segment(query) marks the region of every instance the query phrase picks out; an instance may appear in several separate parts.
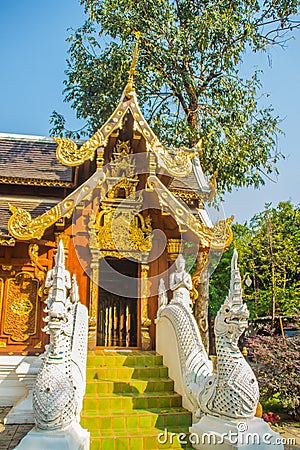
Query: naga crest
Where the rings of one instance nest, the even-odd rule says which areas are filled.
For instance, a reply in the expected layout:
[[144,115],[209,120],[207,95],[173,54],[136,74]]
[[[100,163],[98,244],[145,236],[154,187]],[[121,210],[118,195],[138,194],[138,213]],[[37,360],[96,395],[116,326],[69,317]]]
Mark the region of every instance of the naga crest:
[[240,272],[237,263],[238,257],[238,253],[235,248],[234,251],[231,263],[231,277],[229,293],[224,303],[219,310],[215,320],[215,331],[216,335],[227,335],[231,337],[231,342],[237,345],[237,341],[248,325],[249,312],[247,306],[243,303],[242,294],[242,286]]
[[35,420],[37,428],[44,430],[56,430],[63,429],[73,423],[79,423],[80,414],[85,388],[85,374],[87,347],[88,321],[87,308],[79,302],[78,287],[75,275],[71,278],[69,271],[65,267],[64,249],[62,241],[59,242],[54,268],[49,271],[46,278],[45,285],[49,290],[46,305],[47,316],[44,320],[48,323],[43,330],[50,336],[50,343],[45,352],[41,369],[37,376],[36,383],[33,393],[33,407]]

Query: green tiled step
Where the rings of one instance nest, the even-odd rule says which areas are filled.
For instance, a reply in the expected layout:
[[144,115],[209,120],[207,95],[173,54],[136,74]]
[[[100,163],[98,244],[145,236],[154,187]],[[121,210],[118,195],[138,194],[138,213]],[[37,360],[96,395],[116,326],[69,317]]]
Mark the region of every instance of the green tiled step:
[[92,367],[87,368],[86,373],[86,377],[88,381],[95,380],[131,380],[132,378],[136,378],[140,380],[146,380],[149,378],[166,378],[168,375],[168,368],[163,366],[139,367],[126,367],[97,367],[96,368]]
[[158,392],[138,394],[134,393],[114,394],[86,394],[83,407],[84,411],[96,410],[100,414],[105,414],[108,410],[109,412],[118,411],[129,412],[138,409],[164,408],[181,407],[182,403],[182,399],[181,396],[173,391],[167,392]]
[[103,351],[99,350],[94,352],[89,352],[87,367],[126,367],[147,367],[159,365],[163,365],[163,360],[162,356],[157,354],[154,352],[124,352],[116,354],[115,352]]
[[[158,442],[158,435],[165,432],[162,430],[157,429],[151,430],[131,429],[129,435],[127,430],[122,431],[120,430],[115,432],[107,431],[96,433],[91,432],[91,445],[90,450],[140,450],[144,449],[148,450],[173,448],[174,449],[184,448],[188,450],[193,448],[179,442],[177,436],[181,433],[186,433],[186,428],[173,428],[168,434],[166,439],[164,434],[161,437],[161,443]],[[182,438],[182,441],[188,442],[188,438]],[[176,436],[171,436],[171,433],[176,433]]]
[[[182,400],[180,395],[174,392],[174,383],[168,376],[168,369],[164,367],[162,357],[154,352],[113,352],[97,351],[88,353],[87,368],[87,383],[81,420],[82,426],[91,432],[91,450],[151,450],[163,448],[191,448],[187,444],[179,443],[177,433],[184,433],[187,437],[192,415],[182,407]],[[166,443],[159,442],[158,437],[165,429],[169,435]]]
[[168,376],[168,371],[167,367],[156,365],[158,366],[138,367],[118,367],[114,368],[110,367],[96,367],[98,368],[91,367],[87,368],[87,373],[86,373],[88,381],[95,380],[104,380],[102,379],[114,380],[118,379],[123,380],[129,380],[133,378],[137,379],[144,380],[151,378],[164,378]]
[[114,430],[136,428],[166,428],[182,426],[191,426],[191,418],[189,412],[182,408],[178,407],[179,408],[150,408],[146,410],[141,409],[132,413],[123,414],[121,411],[112,415],[106,413],[106,414],[97,415],[96,411],[90,411],[83,413],[81,422],[83,426],[91,431],[93,430],[112,429]]
[[94,381],[88,380],[86,387],[86,393],[89,394],[115,393],[119,393],[158,392],[166,392],[173,391],[174,387],[174,382],[170,379],[165,377],[163,378],[150,378],[146,380],[134,379],[126,380],[113,380],[109,379],[95,380]]
[[[170,449],[168,448],[177,449],[183,448],[187,450],[192,450],[192,447],[188,444],[184,444],[180,443],[177,436],[181,433],[186,434],[186,428],[182,427],[174,427],[168,431],[170,431],[165,439],[164,430],[158,429],[147,430],[141,429],[131,429],[129,433],[128,430],[120,430],[112,432],[111,430],[98,432],[96,433],[91,430],[91,443],[90,450],[141,450]],[[188,442],[188,438],[181,437],[181,441]],[[158,436],[163,433],[160,438],[161,442],[158,441]],[[177,435],[175,436],[171,436],[171,432]]]

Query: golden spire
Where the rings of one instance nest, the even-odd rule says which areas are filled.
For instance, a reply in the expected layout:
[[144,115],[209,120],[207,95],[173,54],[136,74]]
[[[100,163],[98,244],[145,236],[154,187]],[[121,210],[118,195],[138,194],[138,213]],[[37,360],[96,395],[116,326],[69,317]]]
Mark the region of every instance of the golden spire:
[[131,97],[133,92],[135,91],[134,82],[134,76],[136,72],[136,65],[138,53],[139,33],[136,33],[136,41],[135,48],[133,54],[131,65],[130,67],[128,81],[125,89],[125,93],[126,97]]

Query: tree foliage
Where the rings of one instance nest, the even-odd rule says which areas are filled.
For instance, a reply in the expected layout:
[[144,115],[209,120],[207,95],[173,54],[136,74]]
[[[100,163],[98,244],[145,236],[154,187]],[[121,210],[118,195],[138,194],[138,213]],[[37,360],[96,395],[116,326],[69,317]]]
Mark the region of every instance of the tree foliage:
[[[257,317],[277,315],[294,315],[300,312],[300,209],[289,202],[280,202],[276,208],[266,203],[264,211],[255,215],[251,220],[249,225],[234,224],[233,228],[235,237],[232,246],[236,247],[239,253],[239,263],[242,279],[250,278],[252,282],[250,288],[243,284],[245,298],[248,304],[252,317]],[[211,310],[214,314],[217,305],[225,298],[229,284],[230,268],[230,252],[225,252],[220,265],[212,276],[210,292],[211,296]],[[227,288],[222,292],[220,279],[227,281]],[[225,267],[227,274],[224,273]]]
[[[88,125],[83,133],[91,134],[107,119],[118,102],[127,78],[135,39],[139,36],[139,56],[136,77],[136,85],[140,101],[147,120],[165,144],[176,146],[185,145],[192,146],[201,139],[201,161],[205,172],[213,173],[218,169],[219,194],[235,186],[257,186],[265,182],[263,172],[270,173],[276,170],[276,163],[280,155],[276,148],[276,136],[279,118],[274,116],[271,107],[260,108],[257,99],[261,86],[258,71],[248,78],[241,75],[241,67],[246,51],[264,51],[270,46],[283,43],[300,23],[295,19],[299,6],[299,0],[230,0],[80,0],[89,16],[88,21],[70,35],[69,58],[64,90],[65,98],[76,111],[77,116],[87,120]],[[64,117],[54,111],[52,118],[52,134],[65,134],[72,137],[79,135],[66,130]]]

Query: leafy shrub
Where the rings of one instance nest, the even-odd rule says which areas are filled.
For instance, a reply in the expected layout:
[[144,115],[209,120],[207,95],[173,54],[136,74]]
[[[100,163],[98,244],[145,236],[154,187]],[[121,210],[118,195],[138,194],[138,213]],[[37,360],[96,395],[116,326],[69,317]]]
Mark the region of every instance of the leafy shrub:
[[278,336],[274,336],[255,335],[257,336],[247,338],[247,344],[249,357],[255,364],[253,368],[256,374],[260,388],[262,397],[266,399],[270,399],[279,393],[281,402],[288,412],[294,414],[299,410],[300,404],[300,336],[288,337],[284,340]]

